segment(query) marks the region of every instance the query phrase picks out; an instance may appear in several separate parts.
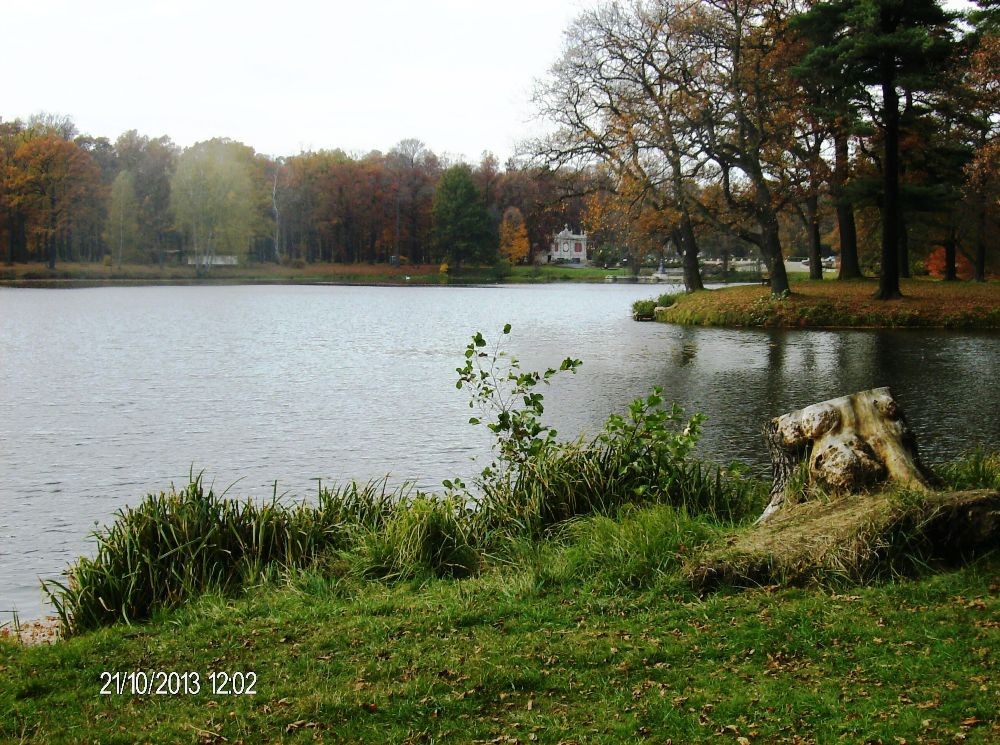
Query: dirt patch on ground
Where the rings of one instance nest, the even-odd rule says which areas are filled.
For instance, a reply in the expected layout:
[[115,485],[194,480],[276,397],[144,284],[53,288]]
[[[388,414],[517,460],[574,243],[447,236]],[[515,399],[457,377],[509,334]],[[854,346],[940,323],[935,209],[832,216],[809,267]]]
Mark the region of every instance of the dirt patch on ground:
[[956,492],[852,494],[828,500],[816,500],[787,507],[764,524],[732,537],[725,547],[713,549],[688,570],[692,584],[703,590],[722,584],[753,586],[776,584],[800,584],[819,579],[841,577],[853,581],[864,581],[886,570],[914,560],[958,562],[1000,546],[1000,492],[988,490]]
[[44,618],[21,622],[16,625],[11,624],[0,629],[0,638],[14,640],[26,646],[55,643],[60,637],[60,623],[58,618],[54,616],[49,616]]

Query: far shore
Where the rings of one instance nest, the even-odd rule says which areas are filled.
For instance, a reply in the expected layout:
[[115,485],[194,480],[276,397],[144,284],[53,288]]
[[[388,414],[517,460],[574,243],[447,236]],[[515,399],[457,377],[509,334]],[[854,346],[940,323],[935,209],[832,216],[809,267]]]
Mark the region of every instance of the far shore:
[[392,266],[388,264],[308,262],[295,261],[287,264],[253,263],[236,266],[217,266],[199,273],[194,266],[173,264],[163,265],[126,264],[119,266],[108,266],[98,263],[60,263],[52,270],[45,263],[22,263],[0,266],[0,286],[19,287],[70,287],[225,284],[326,284],[403,286],[501,283],[604,282],[607,277],[627,279],[630,271],[623,268],[553,266],[515,266],[500,270],[491,266],[470,266],[443,272],[438,264]]

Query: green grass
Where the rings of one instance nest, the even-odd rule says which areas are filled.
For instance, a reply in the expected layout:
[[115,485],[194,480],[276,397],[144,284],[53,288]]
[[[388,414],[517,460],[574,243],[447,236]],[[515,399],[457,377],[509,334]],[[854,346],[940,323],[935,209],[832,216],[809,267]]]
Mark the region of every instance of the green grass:
[[59,263],[53,271],[42,263],[16,264],[12,266],[0,266],[0,285],[50,287],[176,283],[189,284],[323,283],[408,285],[576,282],[603,282],[606,276],[627,276],[631,273],[625,269],[602,269],[594,267],[534,266],[517,265],[499,272],[495,266],[464,267],[447,275],[441,274],[439,264],[392,266],[385,264],[347,264],[297,261],[289,264],[247,263],[242,265],[214,267],[204,276],[199,276],[193,266],[171,264],[162,266],[129,263],[119,267],[106,266],[100,263]]
[[[640,505],[628,502],[553,522],[541,537],[510,533],[502,555],[469,553],[482,542],[464,529],[465,507],[406,494],[390,495],[376,486],[335,490],[325,501],[325,518],[298,516],[298,527],[322,523],[356,539],[317,554],[306,567],[284,566],[245,576],[243,590],[234,596],[208,592],[139,626],[119,624],[72,636],[51,646],[22,647],[0,636],[0,741],[29,743],[96,742],[417,742],[741,742],[995,742],[1000,735],[995,651],[1000,647],[1000,553],[995,550],[962,567],[878,580],[867,585],[840,584],[695,594],[683,570],[701,552],[731,541],[733,522],[692,497]],[[197,672],[201,691],[185,695],[100,694],[104,673],[137,671]],[[995,452],[978,452],[936,469],[949,487],[977,488],[996,482],[1000,468]],[[255,696],[213,695],[211,672],[256,673]]]
[[[632,551],[604,557],[598,549],[623,545],[615,527],[597,517],[574,528],[577,538],[522,557],[519,564],[468,579],[395,584],[361,583],[329,571],[289,572],[238,600],[209,596],[140,627],[112,627],[46,647],[24,648],[0,641],[0,742],[236,742],[539,742],[763,742],[995,742],[1000,733],[996,704],[1000,565],[995,556],[959,570],[844,592],[771,588],[699,598],[668,578],[635,586],[618,570],[648,553],[640,540]],[[191,671],[199,673],[203,689],[198,695],[99,695],[102,671]],[[256,696],[222,696],[209,693],[210,671],[256,672]],[[669,511],[655,507],[648,522],[635,512],[624,519],[641,523],[653,541],[679,547]]]

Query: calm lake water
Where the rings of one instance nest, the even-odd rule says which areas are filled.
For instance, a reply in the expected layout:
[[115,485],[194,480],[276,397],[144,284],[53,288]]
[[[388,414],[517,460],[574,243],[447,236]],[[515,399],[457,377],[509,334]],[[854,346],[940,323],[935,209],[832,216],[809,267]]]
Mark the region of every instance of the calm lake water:
[[474,476],[489,453],[486,432],[470,426],[467,394],[454,386],[464,347],[477,329],[494,338],[507,321],[513,325],[509,348],[526,370],[554,366],[569,354],[585,361],[577,375],[558,377],[545,391],[547,416],[565,438],[597,430],[607,415],[658,385],[688,410],[707,414],[700,454],[721,461],[742,459],[766,474],[767,457],[760,431],[765,419],[837,395],[881,385],[891,385],[918,435],[922,455],[931,462],[953,456],[976,442],[1000,443],[1000,390],[995,382],[1000,363],[1000,336],[905,331],[777,332],[681,328],[631,321],[630,304],[667,288],[630,285],[553,285],[468,288],[394,288],[323,286],[158,287],[61,290],[0,289],[0,623],[15,609],[23,619],[46,613],[38,579],[56,577],[76,556],[94,549],[88,532],[112,519],[115,510],[204,470],[206,481],[236,496],[270,496],[274,488],[294,499],[312,495],[316,484],[384,476],[434,489],[445,478]]

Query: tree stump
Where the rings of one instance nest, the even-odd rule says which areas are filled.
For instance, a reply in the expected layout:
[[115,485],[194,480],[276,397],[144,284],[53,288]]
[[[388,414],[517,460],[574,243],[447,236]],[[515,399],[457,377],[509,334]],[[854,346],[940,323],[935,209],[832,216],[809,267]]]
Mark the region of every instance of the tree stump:
[[757,522],[764,523],[786,503],[786,486],[790,473],[806,457],[809,461],[809,482],[836,493],[864,491],[890,479],[920,490],[928,490],[930,477],[918,460],[915,437],[908,426],[902,411],[887,387],[881,387],[829,400],[774,418],[766,424],[764,433],[770,452],[772,464],[771,501]]

